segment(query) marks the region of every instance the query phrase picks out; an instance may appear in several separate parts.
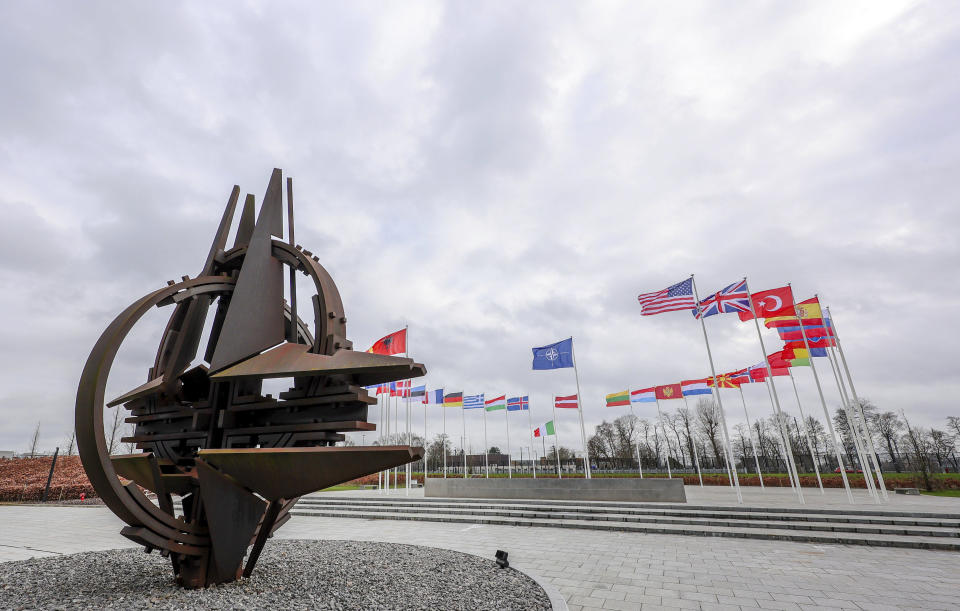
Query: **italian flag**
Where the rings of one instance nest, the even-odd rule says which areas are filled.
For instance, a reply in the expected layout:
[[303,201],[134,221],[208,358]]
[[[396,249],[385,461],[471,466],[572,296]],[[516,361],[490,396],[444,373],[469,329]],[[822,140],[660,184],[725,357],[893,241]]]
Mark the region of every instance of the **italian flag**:
[[555,435],[554,422],[549,420],[547,423],[538,427],[534,430],[534,437],[542,437],[548,435]]
[[502,410],[506,409],[506,399],[504,395],[485,401],[485,411],[491,411]]
[[617,392],[606,395],[606,407],[619,406],[625,406],[630,405],[629,393],[628,389],[623,391]]

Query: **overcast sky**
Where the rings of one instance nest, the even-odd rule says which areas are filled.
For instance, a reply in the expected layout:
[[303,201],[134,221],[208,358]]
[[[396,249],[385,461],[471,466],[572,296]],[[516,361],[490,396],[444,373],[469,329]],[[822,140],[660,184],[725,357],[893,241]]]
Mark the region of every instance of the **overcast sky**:
[[[109,321],[133,300],[175,278],[198,272],[233,184],[261,198],[274,166],[295,179],[298,241],[318,255],[340,287],[356,348],[409,324],[412,355],[427,365],[429,388],[532,395],[534,425],[551,418],[550,395],[575,393],[573,370],[532,372],[530,348],[574,335],[588,428],[628,410],[603,407],[603,394],[709,375],[700,326],[686,312],[641,318],[636,294],[665,287],[695,273],[702,294],[747,276],[754,291],[792,282],[799,299],[818,293],[832,308],[859,393],[928,427],[960,413],[957,374],[960,132],[960,9],[952,2],[662,3],[336,3],[1,3],[0,11],[0,449],[24,450],[38,421],[44,450],[64,444],[72,427],[76,385],[87,354]],[[118,357],[109,385],[117,394],[144,382],[167,311],[145,318]],[[718,369],[728,371],[760,360],[754,328],[726,314],[706,320]],[[822,415],[811,372],[803,369],[797,377],[806,413]],[[561,443],[580,449],[576,413],[560,413]],[[752,416],[767,416],[771,409],[761,384],[745,389]],[[527,443],[526,417],[512,413],[513,450]],[[472,448],[483,444],[480,412],[466,413]],[[489,443],[504,446],[503,415],[489,420]],[[737,393],[725,394],[731,427],[743,417]],[[440,431],[440,408],[429,408],[430,435]],[[447,410],[449,433],[459,435],[460,413]],[[839,397],[830,377],[824,386],[831,411]],[[787,385],[779,386],[788,412],[797,413]]]

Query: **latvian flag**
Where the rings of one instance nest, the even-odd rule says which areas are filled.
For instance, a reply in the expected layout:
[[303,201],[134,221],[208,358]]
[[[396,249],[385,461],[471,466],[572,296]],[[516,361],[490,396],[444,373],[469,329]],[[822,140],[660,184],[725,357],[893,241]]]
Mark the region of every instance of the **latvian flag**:
[[708,386],[706,379],[700,379],[698,380],[685,380],[681,382],[682,392],[682,396],[689,396],[705,394],[712,394],[712,390]]
[[656,402],[655,391],[655,387],[632,391],[630,395],[630,403]]
[[571,408],[575,409],[579,407],[577,395],[563,396],[559,396],[555,397],[555,408]]
[[550,421],[538,427],[534,431],[534,437],[543,437],[549,435],[555,435],[554,422]]

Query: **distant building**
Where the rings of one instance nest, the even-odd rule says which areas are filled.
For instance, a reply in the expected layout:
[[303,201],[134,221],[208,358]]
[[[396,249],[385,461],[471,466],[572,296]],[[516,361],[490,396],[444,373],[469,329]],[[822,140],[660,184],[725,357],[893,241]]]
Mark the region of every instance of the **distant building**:
[[15,452],[13,451],[4,450],[0,450],[0,459],[11,459],[15,457]]

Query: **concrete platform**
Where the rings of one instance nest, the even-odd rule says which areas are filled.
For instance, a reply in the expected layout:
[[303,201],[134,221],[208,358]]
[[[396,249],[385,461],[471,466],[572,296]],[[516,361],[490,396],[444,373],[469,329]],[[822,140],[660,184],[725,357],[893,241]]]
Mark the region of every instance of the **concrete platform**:
[[441,498],[499,499],[524,499],[587,501],[660,502],[687,502],[683,482],[679,479],[594,478],[590,479],[570,478],[566,479],[530,478],[507,479],[503,478],[427,478],[423,496]]

